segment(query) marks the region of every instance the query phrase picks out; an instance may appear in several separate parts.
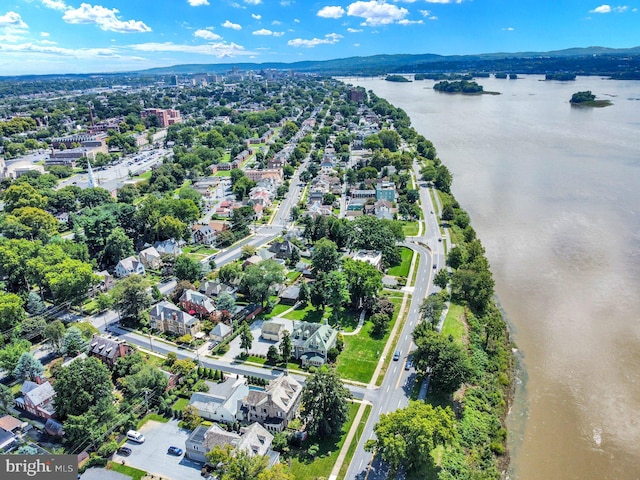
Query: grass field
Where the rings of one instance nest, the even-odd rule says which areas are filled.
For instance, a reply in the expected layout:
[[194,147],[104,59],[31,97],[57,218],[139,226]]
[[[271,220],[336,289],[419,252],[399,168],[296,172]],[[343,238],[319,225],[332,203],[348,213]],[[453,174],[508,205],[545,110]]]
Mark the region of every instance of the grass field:
[[451,304],[443,325],[442,335],[447,336],[452,335],[455,340],[459,342],[464,342],[467,334],[464,319],[464,307],[455,304]]
[[299,307],[288,313],[283,317],[291,320],[303,320],[307,322],[315,323],[319,323],[323,318],[329,318],[331,312],[331,308],[327,308],[323,317],[323,313],[321,310],[317,310],[310,304],[305,307],[301,308]]
[[[337,438],[326,439],[319,441],[310,437],[305,442],[299,454],[291,459],[290,471],[295,480],[308,480],[322,477],[328,478],[337,459],[340,450],[348,433],[360,404],[350,403],[349,419],[343,427],[341,436]],[[312,458],[306,454],[306,450],[316,442],[319,447],[319,451],[316,457]]]
[[370,321],[366,321],[363,327],[357,335],[344,336],[345,348],[338,357],[337,364],[337,372],[343,378],[366,383],[370,381],[373,374],[379,361],[390,333],[398,317],[399,309],[402,299],[395,297],[389,297],[396,307],[393,317],[384,336],[380,337],[374,337],[370,334],[374,326]]
[[172,405],[172,409],[181,411],[185,409],[188,405],[189,403],[189,399],[183,398],[177,398],[179,399]]
[[348,448],[347,453],[338,475],[338,479],[344,479],[358,444],[359,439],[361,439],[363,431],[369,416],[371,412],[371,405],[366,405],[365,410],[358,425],[355,438],[353,438],[351,443]]
[[404,222],[403,229],[405,236],[409,237],[410,236],[417,236],[419,232],[419,224],[418,220],[413,222]]
[[388,273],[389,275],[401,277],[407,277],[409,272],[411,263],[413,256],[413,251],[406,247],[400,247],[401,259],[400,265],[389,268]]
[[270,313],[261,315],[263,318],[268,319],[278,316],[279,316],[285,311],[292,307],[289,305],[280,304],[276,304]]

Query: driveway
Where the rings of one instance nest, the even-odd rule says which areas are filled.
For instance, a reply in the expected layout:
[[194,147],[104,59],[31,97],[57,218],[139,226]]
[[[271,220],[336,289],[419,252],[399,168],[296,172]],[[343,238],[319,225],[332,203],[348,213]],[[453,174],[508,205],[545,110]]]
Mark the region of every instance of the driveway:
[[141,444],[127,441],[124,445],[132,449],[131,456],[124,457],[114,454],[114,461],[120,462],[124,459],[125,464],[145,471],[152,474],[173,480],[200,480],[201,464],[185,459],[183,455],[179,457],[167,454],[168,446],[177,446],[185,451],[185,442],[191,432],[184,429],[178,428],[178,420],[172,420],[166,423],[162,423],[154,421],[149,421],[139,430],[145,437],[145,442]]
[[[262,318],[254,321],[250,327],[254,338],[251,349],[248,351],[252,354],[257,354],[266,355],[270,346],[274,345],[278,346],[279,342],[268,341],[261,338],[261,329],[263,322]],[[239,335],[229,343],[229,351],[224,356],[224,358],[235,359],[239,354],[245,352],[240,347],[241,340]],[[291,320],[280,317],[275,317],[270,320],[284,324],[286,329],[291,333],[293,330],[293,321]]]

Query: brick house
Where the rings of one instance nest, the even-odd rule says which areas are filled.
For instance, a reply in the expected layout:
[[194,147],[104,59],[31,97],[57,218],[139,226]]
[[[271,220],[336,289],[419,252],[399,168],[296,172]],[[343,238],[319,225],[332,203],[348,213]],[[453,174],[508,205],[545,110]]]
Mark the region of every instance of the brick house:
[[98,358],[109,367],[113,368],[118,358],[122,358],[133,353],[133,348],[124,341],[118,341],[95,334],[94,334],[89,347],[88,355]]

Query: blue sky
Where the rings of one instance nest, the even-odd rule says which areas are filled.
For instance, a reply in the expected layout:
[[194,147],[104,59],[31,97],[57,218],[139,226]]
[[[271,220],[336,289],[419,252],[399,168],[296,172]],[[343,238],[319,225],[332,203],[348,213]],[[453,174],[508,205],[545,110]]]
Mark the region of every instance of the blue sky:
[[185,63],[287,62],[399,53],[461,54],[553,50],[574,47],[601,46],[618,48],[640,46],[640,0],[609,4],[596,0],[361,0],[354,1],[274,0],[87,0],[95,3],[86,3],[81,0],[0,0],[0,75],[127,71]]

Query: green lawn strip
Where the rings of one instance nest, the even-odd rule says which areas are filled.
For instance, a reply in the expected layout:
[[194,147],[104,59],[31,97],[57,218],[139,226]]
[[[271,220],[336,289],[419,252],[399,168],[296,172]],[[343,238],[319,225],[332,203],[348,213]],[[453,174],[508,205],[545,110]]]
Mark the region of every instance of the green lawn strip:
[[358,425],[355,438],[353,438],[351,443],[348,449],[343,463],[341,467],[338,475],[338,479],[344,479],[360,439],[362,438],[362,433],[366,425],[369,415],[371,411],[371,405],[366,405],[365,410]]
[[373,328],[372,322],[366,321],[363,327],[357,335],[344,336],[345,348],[338,357],[337,362],[337,372],[342,378],[366,383],[369,382],[376,368],[390,334],[397,319],[399,308],[402,298],[389,298],[396,306],[394,314],[386,333],[383,337],[377,338],[371,336],[371,332]]
[[447,336],[452,335],[455,340],[459,342],[463,342],[466,336],[466,329],[464,319],[464,307],[451,303],[442,328],[442,335]]
[[417,236],[419,232],[419,222],[415,221],[413,222],[405,222],[403,226],[403,231],[406,237],[414,236]]
[[[350,403],[349,419],[343,427],[342,434],[339,438],[335,438],[320,440],[310,437],[305,441],[299,454],[291,459],[290,472],[293,476],[295,480],[308,480],[321,477],[328,478],[335,463],[348,432],[354,420],[356,413],[360,406],[358,403]],[[311,458],[306,454],[306,450],[312,445],[317,443],[319,447],[319,451],[316,457]]]
[[287,310],[291,308],[291,306],[290,305],[280,304],[276,304],[273,309],[269,313],[262,315],[264,319],[269,319],[280,315]]
[[291,271],[286,274],[286,278],[292,281],[293,283],[301,274],[301,272],[297,271],[293,270],[295,271]]
[[[400,325],[393,337],[391,347],[382,367],[376,380],[376,385],[381,386],[383,380],[392,358],[390,352],[394,351],[396,345],[402,331],[402,327]],[[391,298],[389,299],[397,305],[396,309],[394,313],[394,318],[392,323],[389,327],[389,332],[392,331],[394,324],[397,319],[402,302],[402,298]],[[411,295],[408,295],[407,300],[407,305],[405,308],[404,317],[400,319],[402,323],[406,320],[406,316],[409,311],[411,300]]]
[[178,398],[171,408],[174,410],[177,410],[182,411],[187,407],[189,403],[189,399],[183,398]]
[[419,259],[416,259],[416,263],[413,271],[411,279],[409,284],[410,286],[414,286],[416,282],[417,275],[419,270]]
[[138,182],[151,179],[152,171],[148,171],[144,173],[143,174],[132,177],[131,180]]
[[387,273],[390,275],[400,277],[407,277],[409,272],[414,252],[410,249],[406,247],[400,247],[401,260],[400,264],[393,267],[389,268]]
[[324,317],[328,318],[332,309],[327,308],[323,316],[323,312],[321,310],[317,310],[310,304],[303,308],[297,308],[286,314],[282,317],[292,320],[302,320],[313,323],[319,323]]
[[111,461],[107,463],[107,469],[126,475],[130,477],[134,480],[141,480],[148,472],[124,465],[120,464]]
[[138,422],[137,426],[137,430],[139,430],[143,425],[149,421],[156,421],[162,423],[166,423],[170,420],[169,419],[161,415],[157,414],[148,414],[142,419]]
[[217,170],[214,176],[219,177],[230,177],[230,170]]
[[[250,355],[244,360],[236,360],[240,363],[253,363],[262,365],[270,368],[273,367],[280,368],[284,369],[285,368],[283,364],[273,365],[267,365],[267,360],[264,358]],[[288,362],[286,366],[286,370],[291,370],[302,373],[308,373],[301,369],[299,364],[290,362]]]

